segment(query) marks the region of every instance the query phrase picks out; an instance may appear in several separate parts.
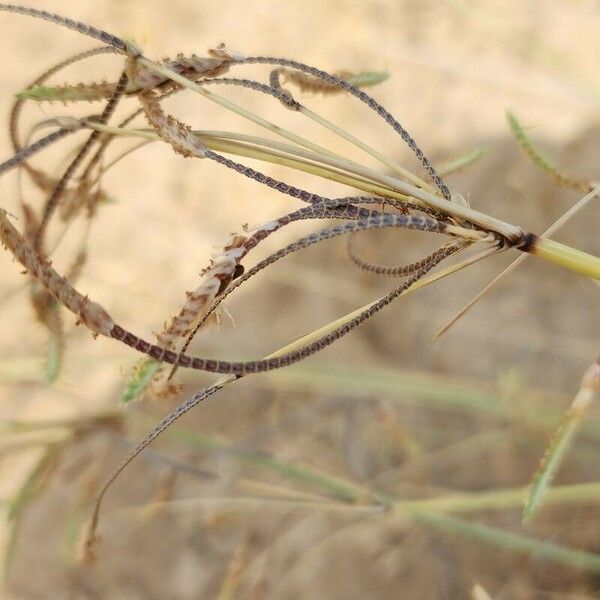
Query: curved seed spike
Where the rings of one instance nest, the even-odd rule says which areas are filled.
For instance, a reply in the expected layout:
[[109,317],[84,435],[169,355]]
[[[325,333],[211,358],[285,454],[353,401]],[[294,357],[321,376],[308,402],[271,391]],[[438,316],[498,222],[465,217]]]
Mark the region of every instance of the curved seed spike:
[[85,127],[85,119],[82,121],[74,121],[72,125],[60,129],[37,141],[29,146],[22,149],[10,158],[0,164],[0,176],[6,172],[22,164],[33,155],[69,135]]
[[594,403],[600,400],[600,355],[586,371],[583,377],[578,391],[571,405],[562,418],[551,438],[538,468],[532,479],[528,490],[523,513],[523,521],[527,521],[535,515],[551,485],[553,480],[586,413]]
[[[280,192],[308,203],[312,204],[325,202],[327,198],[311,192],[289,185],[284,182],[275,179],[265,174],[207,149],[205,153],[204,157],[210,159],[231,169],[251,179],[274,189]],[[358,215],[368,217],[368,211],[362,212],[364,209],[357,208]]]
[[388,123],[402,138],[425,168],[435,184],[447,200],[451,201],[451,194],[448,187],[411,136],[397,120],[382,106],[366,93],[346,81],[319,69],[294,60],[272,57],[247,57],[234,61],[238,64],[268,64],[288,67],[306,73],[348,92],[366,104]]
[[[34,247],[38,250],[42,247],[45,230],[51,217],[54,212],[69,181],[96,141],[101,136],[100,132],[95,130],[90,135],[75,157],[69,165],[45,204],[38,232],[34,239]],[[104,124],[109,120],[122,96],[127,85],[128,79],[127,73],[124,71],[121,76],[113,94],[104,109],[100,117],[99,122]]]
[[112,34],[89,25],[60,15],[43,10],[17,5],[1,3],[0,6],[0,11],[9,12],[40,19],[71,29],[109,45],[118,51],[131,57],[136,58],[142,55],[141,51],[133,44],[125,41]]
[[445,255],[448,251],[449,247],[453,245],[453,241],[444,245],[426,257],[412,263],[402,265],[390,266],[380,265],[368,262],[363,260],[355,253],[354,246],[355,235],[350,235],[348,238],[347,250],[351,261],[359,268],[364,271],[378,275],[393,277],[400,277],[410,275],[424,266],[428,264],[429,261],[437,259],[438,255]]

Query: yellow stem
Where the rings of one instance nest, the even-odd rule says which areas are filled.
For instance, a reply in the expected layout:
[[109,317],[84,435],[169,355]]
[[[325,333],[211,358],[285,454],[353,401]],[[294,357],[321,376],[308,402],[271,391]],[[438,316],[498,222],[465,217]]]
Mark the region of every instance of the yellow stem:
[[543,259],[594,279],[600,280],[600,258],[583,252],[550,239],[538,237],[530,250],[526,250],[530,253]]

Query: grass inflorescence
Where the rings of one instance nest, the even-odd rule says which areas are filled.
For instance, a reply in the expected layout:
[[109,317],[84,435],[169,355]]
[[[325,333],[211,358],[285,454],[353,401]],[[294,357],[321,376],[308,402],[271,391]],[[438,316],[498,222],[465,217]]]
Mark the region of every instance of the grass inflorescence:
[[[0,175],[19,169],[46,197],[42,207],[35,209],[22,198],[23,232],[18,229],[8,213],[0,207],[0,240],[30,275],[31,301],[37,317],[49,332],[47,379],[53,383],[59,376],[65,345],[62,308],[67,308],[92,334],[124,344],[143,357],[128,377],[122,397],[124,403],[145,395],[178,397],[182,387],[173,379],[179,367],[224,374],[217,382],[190,395],[139,441],[101,487],[86,537],[87,551],[92,555],[102,500],[114,481],[135,457],[193,407],[241,378],[294,365],[334,343],[398,299],[478,261],[511,248],[537,256],[591,278],[600,279],[600,259],[535,234],[474,209],[448,186],[445,175],[469,167],[486,153],[479,149],[436,167],[402,124],[364,89],[385,81],[387,73],[342,71],[332,74],[289,58],[247,56],[222,45],[208,51],[207,56],[179,56],[156,63],[136,45],[97,28],[41,10],[0,3],[0,10],[49,21],[95,39],[103,44],[53,65],[17,94],[9,124],[14,154],[0,165]],[[186,293],[179,309],[152,341],[142,338],[74,286],[87,262],[87,237],[67,273],[58,273],[50,259],[55,248],[48,239],[48,225],[60,219],[66,227],[82,215],[90,227],[107,194],[102,187],[103,177],[125,154],[106,165],[103,159],[113,140],[124,138],[140,141],[129,153],[148,143],[162,142],[183,157],[203,161],[204,168],[223,168],[300,201],[302,207],[254,228],[241,227],[213,256],[194,289]],[[402,279],[390,292],[260,359],[240,361],[192,356],[187,350],[195,334],[212,322],[223,300],[253,276],[291,254],[345,235],[351,260],[360,269],[376,275]],[[329,496],[322,501],[370,506],[375,511],[392,511],[441,530],[457,532],[476,539],[596,571],[600,568],[597,557],[445,515],[446,508],[402,501],[304,467],[285,465],[276,459],[244,453],[235,456],[309,485]],[[427,181],[340,126],[314,112],[298,99],[303,94],[351,95],[377,114],[403,141],[419,161]],[[251,90],[315,122],[378,161],[386,171],[380,172],[279,126],[213,91],[224,87]],[[382,265],[363,260],[354,241],[356,232],[406,228],[444,239],[437,250],[407,265]],[[210,130],[196,131],[178,117],[165,111],[163,100],[186,89],[261,127],[269,137]],[[544,496],[551,498],[550,482],[588,403],[590,383],[581,384],[587,399],[583,407],[580,393],[552,442],[529,493],[525,516],[532,516]],[[19,125],[24,102],[54,102],[66,103],[99,102],[100,108],[84,118],[63,117],[43,121],[38,128],[51,127],[53,132],[34,141],[21,133]],[[333,199],[298,187],[237,161],[246,158],[279,165],[351,186],[353,194]],[[124,57],[120,72],[112,81],[52,85],[47,81],[72,63],[117,53]],[[266,239],[295,222],[326,220],[335,223],[283,246],[250,267],[248,257]],[[562,185],[588,193],[583,204],[599,191],[592,185],[564,175],[537,151],[514,115],[507,115],[516,139],[535,163]],[[31,164],[33,158],[85,129],[87,137],[58,176]],[[14,514],[21,513],[52,453],[47,451],[14,504]],[[228,76],[249,64],[270,68],[266,82]],[[116,109],[125,102],[134,104],[134,110],[119,123],[113,124]],[[453,510],[463,510],[460,500],[449,500]],[[437,270],[439,264],[459,255],[463,257]],[[566,219],[545,233],[550,236]],[[517,494],[510,491],[510,504]]]

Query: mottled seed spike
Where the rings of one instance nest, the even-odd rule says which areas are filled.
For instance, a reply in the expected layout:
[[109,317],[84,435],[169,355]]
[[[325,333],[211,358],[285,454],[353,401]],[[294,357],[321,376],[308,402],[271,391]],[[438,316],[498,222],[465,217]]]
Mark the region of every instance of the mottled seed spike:
[[[263,173],[241,164],[212,151],[207,148],[204,157],[210,159],[231,169],[251,179],[278,191],[285,194],[311,204],[325,202],[330,199],[287,184],[286,183],[275,179]],[[362,212],[364,209],[357,208],[357,215],[367,216],[370,211]]]
[[27,147],[22,149],[10,158],[0,164],[0,176],[12,169],[22,164],[33,155],[50,146],[54,143],[75,132],[83,128],[85,123],[74,121],[72,126],[62,128],[44,137]]
[[[39,231],[34,241],[34,247],[37,251],[42,248],[45,230],[51,217],[55,210],[68,183],[93,146],[100,136],[100,132],[95,129],[90,135],[75,157],[69,165],[50,196],[46,202],[42,214]],[[127,74],[123,72],[115,89],[112,96],[107,103],[100,117],[99,122],[104,124],[108,122],[124,92],[127,85],[128,79]]]
[[254,80],[238,78],[219,77],[219,78],[204,79],[198,82],[201,85],[217,84],[243,87],[252,90],[269,95],[279,100],[290,109],[298,111],[301,105],[291,98],[291,95],[288,91],[281,88],[279,89],[269,85],[264,84]]
[[425,168],[435,184],[447,200],[451,200],[451,194],[448,187],[411,136],[395,118],[369,95],[346,81],[319,69],[294,60],[272,57],[247,57],[243,60],[235,61],[239,64],[266,64],[286,67],[306,73],[348,92],[363,102],[373,110],[389,124],[402,138]]
[[[165,59],[163,64],[171,70],[193,81],[220,76],[227,72],[232,61],[230,57],[199,57],[194,54],[189,58],[180,53],[175,60]],[[164,76],[149,69],[132,59],[128,61],[127,70],[131,84],[128,93],[138,93],[144,90],[161,88],[179,88],[180,86]]]
[[354,248],[354,243],[355,236],[351,235],[348,239],[348,254],[353,263],[362,270],[373,274],[391,277],[400,277],[409,275],[417,271],[431,261],[437,260],[438,256],[445,256],[455,244],[454,242],[444,245],[426,257],[412,263],[401,265],[391,266],[379,265],[365,261],[356,254]]
[[131,57],[135,58],[142,55],[141,51],[133,44],[125,41],[114,35],[86,24],[57,14],[34,8],[10,4],[0,4],[0,11],[10,12],[44,20],[71,29],[109,45],[119,51]]
[[[194,291],[186,293],[186,301],[178,314],[173,317],[169,325],[157,336],[157,340],[161,347],[168,349],[174,349],[177,342],[189,334],[210,307],[215,299],[233,278],[240,261],[251,247],[246,236],[234,235],[229,243],[225,246],[223,250],[213,255],[208,268],[204,270],[200,284]],[[164,378],[164,368],[157,369],[149,387],[151,393],[155,396],[165,395],[165,387],[170,378]]]

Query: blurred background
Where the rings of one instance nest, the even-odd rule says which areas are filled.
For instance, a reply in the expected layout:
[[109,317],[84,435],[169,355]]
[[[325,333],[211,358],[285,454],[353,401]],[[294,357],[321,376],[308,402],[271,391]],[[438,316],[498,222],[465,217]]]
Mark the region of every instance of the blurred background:
[[[3,597],[12,598],[465,598],[594,598],[600,591],[600,512],[597,499],[548,502],[530,523],[521,524],[522,497],[551,435],[579,387],[582,374],[599,353],[598,287],[586,279],[530,257],[439,340],[434,333],[517,254],[501,254],[393,304],[354,333],[295,367],[238,381],[193,411],[129,468],[107,496],[96,563],[84,566],[78,559],[78,536],[102,480],[130,446],[183,398],[121,405],[122,385],[139,357],[107,339],[94,340],[66,314],[67,349],[60,378],[50,386],[44,379],[47,331],[35,320],[20,267],[6,252],[0,253],[0,503],[0,549],[4,566]],[[246,55],[288,56],[328,70],[387,71],[391,77],[370,92],[403,123],[434,163],[439,164],[481,147],[488,151],[480,161],[447,181],[477,209],[540,233],[579,199],[576,193],[562,190],[528,160],[509,133],[504,111],[513,110],[543,151],[566,171],[588,181],[598,180],[600,80],[597,59],[600,6],[593,0],[568,2],[469,0],[292,1],[140,2],[46,0],[42,7],[138,41],[150,58],[205,52],[222,42]],[[103,186],[111,198],[94,219],[87,263],[78,286],[135,332],[149,339],[178,308],[213,252],[245,224],[256,225],[299,207],[293,200],[208,162],[179,158],[165,144],[154,144],[132,154],[106,175]],[[384,294],[395,282],[358,271],[347,259],[345,241],[337,239],[292,256],[258,276],[225,301],[229,315],[194,341],[193,354],[231,359],[256,359]],[[40,21],[2,13],[0,114],[8,116],[14,95],[55,62],[94,46],[94,41]],[[400,139],[360,103],[343,96],[323,97],[298,93],[299,100],[416,172],[420,169]],[[558,474],[555,485],[590,484],[598,480],[599,413],[592,411]],[[319,143],[371,164],[352,149],[264,96],[221,88],[219,93]],[[365,258],[387,264],[413,261],[432,248],[433,240],[414,232],[377,231],[357,239]],[[165,105],[193,128],[264,133],[198,96],[184,92]],[[575,217],[556,239],[598,255],[598,202]],[[53,80],[57,83],[117,80],[121,66],[118,57],[103,57],[71,67]],[[275,177],[330,197],[348,193],[344,186],[277,167],[245,161]],[[247,266],[320,225],[314,222],[290,227],[270,238],[246,262]],[[60,114],[87,114],[99,108],[57,104],[26,106],[25,123]],[[2,207],[19,215],[17,175],[1,178]],[[73,227],[53,260],[59,271],[68,263],[84,228]],[[485,493],[498,502],[451,510],[446,505],[459,493]],[[37,161],[56,173],[68,154],[68,142]],[[209,375],[185,373],[185,395],[210,383]],[[430,512],[410,511],[409,500],[437,498]],[[267,80],[269,70],[249,66],[233,72]],[[11,155],[7,127],[0,129],[2,156]],[[24,185],[25,198],[38,206],[42,200]],[[381,498],[397,507],[383,513]],[[17,421],[24,427],[17,433],[8,425]]]

